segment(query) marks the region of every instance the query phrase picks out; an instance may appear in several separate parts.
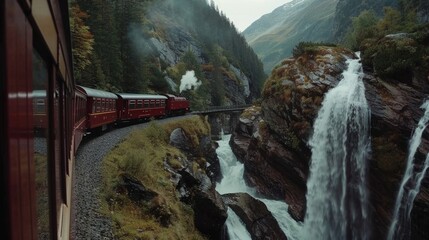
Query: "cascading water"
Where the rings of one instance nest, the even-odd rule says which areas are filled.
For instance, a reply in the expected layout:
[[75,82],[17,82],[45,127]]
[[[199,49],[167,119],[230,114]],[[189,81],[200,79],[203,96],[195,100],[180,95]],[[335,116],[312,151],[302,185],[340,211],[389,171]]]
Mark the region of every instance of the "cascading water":
[[301,235],[303,239],[353,239],[360,240],[369,239],[368,194],[366,188],[366,175],[367,169],[366,162],[370,147],[369,129],[370,113],[365,96],[365,90],[362,78],[362,69],[359,58],[354,60],[348,60],[348,68],[343,74],[343,78],[337,86],[329,91],[326,95],[314,124],[314,132],[309,144],[312,150],[312,154],[309,178],[307,184],[307,210]]
[[[287,211],[289,207],[284,202],[272,200],[257,198],[255,190],[247,186],[243,177],[244,169],[244,165],[237,160],[229,145],[230,135],[224,136],[221,141],[218,141],[219,146],[216,151],[220,161],[221,170],[223,177],[221,183],[217,184],[216,189],[220,194],[243,192],[247,193],[265,203],[267,207],[279,224],[280,227],[287,237],[291,240],[300,240],[299,236],[301,225],[292,219]],[[251,239],[244,225],[231,209],[229,209],[226,224],[228,227],[228,232],[230,240],[240,240]]]
[[422,167],[421,168],[415,167],[414,157],[421,142],[422,135],[429,121],[429,101],[427,101],[420,107],[425,110],[423,117],[419,121],[417,128],[414,132],[409,144],[409,152],[406,170],[402,181],[399,190],[396,200],[394,213],[391,226],[389,227],[388,240],[410,239],[410,216],[414,200],[420,190],[421,183],[424,177],[425,173],[429,166],[429,154],[428,154]]

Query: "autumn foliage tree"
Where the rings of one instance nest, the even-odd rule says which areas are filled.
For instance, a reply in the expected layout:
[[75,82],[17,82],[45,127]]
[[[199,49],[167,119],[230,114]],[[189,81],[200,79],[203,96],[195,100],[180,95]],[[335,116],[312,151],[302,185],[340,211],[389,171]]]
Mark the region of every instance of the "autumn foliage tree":
[[94,38],[91,32],[89,26],[85,25],[85,21],[89,16],[85,11],[81,10],[77,4],[73,4],[73,5],[70,9],[70,25],[72,37],[72,52],[74,60],[73,62],[74,68],[74,73],[76,78],[78,82],[81,82],[81,75],[85,68],[91,64],[91,56],[93,52]]

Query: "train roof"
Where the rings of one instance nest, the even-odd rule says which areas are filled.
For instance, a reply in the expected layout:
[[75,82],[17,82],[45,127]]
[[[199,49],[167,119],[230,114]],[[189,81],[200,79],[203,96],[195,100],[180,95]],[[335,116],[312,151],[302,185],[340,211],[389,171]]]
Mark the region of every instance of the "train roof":
[[145,94],[141,94],[123,93],[117,93],[117,95],[124,99],[167,99],[167,97],[163,95],[157,95]]
[[32,95],[34,98],[45,98],[46,96],[46,90],[33,90]]
[[177,96],[170,94],[164,94],[169,98],[173,98],[177,100],[186,100],[186,98],[184,97]]
[[109,92],[101,90],[94,89],[86,87],[81,86],[77,86],[77,87],[82,89],[85,93],[87,96],[91,97],[106,98],[117,99],[118,97],[116,94]]

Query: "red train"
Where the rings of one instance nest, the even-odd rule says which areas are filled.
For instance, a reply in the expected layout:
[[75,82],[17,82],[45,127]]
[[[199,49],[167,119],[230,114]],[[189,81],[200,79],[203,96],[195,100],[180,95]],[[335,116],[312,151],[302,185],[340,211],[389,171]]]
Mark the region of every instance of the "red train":
[[186,113],[189,109],[189,103],[186,99],[169,95],[159,95],[112,93],[75,85],[73,77],[68,9],[68,1],[52,0],[1,0],[0,5],[0,64],[0,108],[2,115],[0,119],[0,152],[1,156],[0,167],[0,207],[0,231],[3,239],[69,239],[71,220],[71,191],[75,153],[85,133],[89,131],[106,129],[118,122],[161,117]]

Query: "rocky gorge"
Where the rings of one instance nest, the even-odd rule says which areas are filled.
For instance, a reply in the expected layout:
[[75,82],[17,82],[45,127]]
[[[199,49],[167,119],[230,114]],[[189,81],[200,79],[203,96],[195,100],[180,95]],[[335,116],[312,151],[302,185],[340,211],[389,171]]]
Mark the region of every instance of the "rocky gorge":
[[[353,52],[339,47],[315,46],[303,47],[300,55],[285,60],[273,70],[263,89],[261,104],[248,109],[243,113],[231,139],[231,145],[237,157],[245,166],[244,176],[247,183],[257,189],[259,193],[272,198],[284,200],[289,206],[289,212],[296,221],[303,221],[306,210],[306,183],[309,173],[311,150],[307,144],[312,132],[312,127],[326,92],[337,85],[346,66],[345,62],[347,58],[357,58]],[[427,50],[427,30],[421,38],[412,35],[402,36],[388,36],[374,43],[378,48],[367,48],[362,50],[366,96],[371,112],[371,153],[368,161],[369,165],[367,187],[370,198],[371,239],[385,239],[391,220],[396,197],[405,169],[408,152],[408,143],[415,127],[423,113],[420,107],[428,96],[429,76],[426,59],[420,59],[418,64],[399,71],[403,74],[385,75],[377,61],[383,56],[390,61],[384,52],[387,46],[398,46],[404,42],[411,43],[406,47]],[[426,176],[414,203],[414,207],[411,213],[411,239],[426,239],[428,226],[424,218],[429,209],[429,178]],[[427,128],[423,134],[421,144],[415,157],[420,168],[429,150],[429,133]]]

